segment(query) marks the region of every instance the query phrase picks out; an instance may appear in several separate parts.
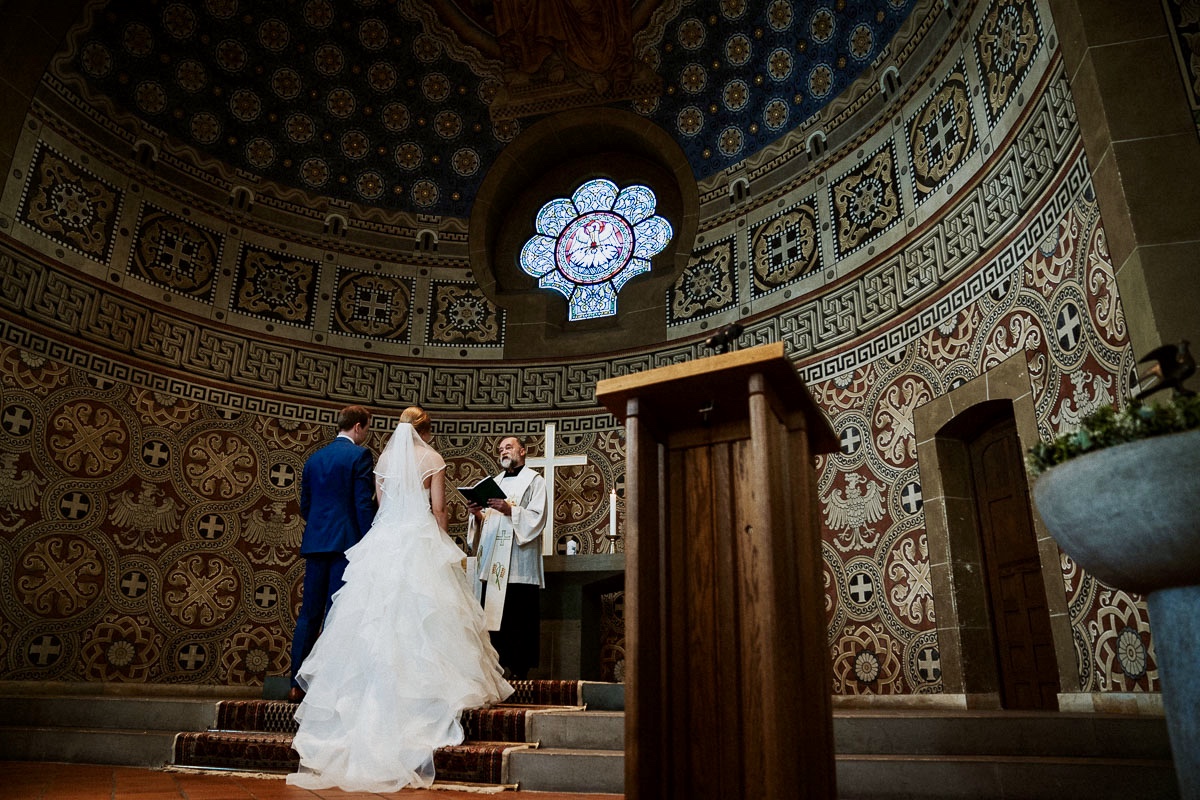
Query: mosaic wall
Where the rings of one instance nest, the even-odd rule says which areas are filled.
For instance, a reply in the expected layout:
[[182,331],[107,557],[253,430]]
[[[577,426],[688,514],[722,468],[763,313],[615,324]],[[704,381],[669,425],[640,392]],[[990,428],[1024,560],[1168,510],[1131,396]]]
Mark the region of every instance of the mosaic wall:
[[[1068,212],[1037,242],[1017,239],[1007,247],[1013,265],[984,282],[977,273],[947,288],[936,323],[900,347],[839,376],[813,382],[809,389],[830,418],[841,443],[837,454],[820,457],[818,489],[825,529],[823,548],[836,691],[842,694],[940,692],[940,661],[936,633],[937,598],[933,597],[913,420],[914,409],[977,376],[1014,354],[1023,353],[1028,363],[1039,430],[1045,435],[1074,427],[1081,416],[1101,406],[1125,402],[1133,362],[1103,230],[1090,186],[1076,187]],[[1063,556],[1064,580],[1077,652],[1080,684],[1085,691],[1158,690],[1145,607],[1132,596],[1103,587]]]
[[[740,345],[782,340],[838,433],[842,450],[818,461],[830,648],[837,692],[842,695],[938,693],[943,689],[912,410],[1023,351],[1043,436],[1068,427],[1087,410],[1126,397],[1134,365],[1072,104],[1044,7],[1029,0],[990,0],[976,9],[968,35],[926,76],[892,123],[872,130],[856,151],[733,215],[703,222],[691,262],[667,297],[674,340],[614,356],[538,363],[499,361],[505,321],[454,257],[394,259],[267,229],[245,229],[236,213],[186,201],[168,187],[131,181],[111,154],[92,152],[50,106],[34,106],[0,210],[0,493],[0,587],[0,678],[241,683],[284,671],[300,579],[295,481],[305,455],[330,433],[333,408],[357,400],[392,411],[418,401],[438,414],[437,444],[447,457],[451,484],[490,472],[495,442],[511,430],[528,433],[537,454],[544,423],[556,422],[558,454],[587,454],[588,465],[557,469],[556,550],[574,537],[585,554],[606,547],[607,488],[623,485],[624,443],[611,417],[596,410],[594,382],[705,355],[696,331],[753,309]],[[1087,691],[1156,691],[1158,682],[1144,604],[1083,574],[1064,556],[1062,566],[1082,685]],[[622,594],[603,595],[605,676],[623,674]],[[463,509],[454,506],[453,533],[464,529]],[[488,363],[467,360],[467,353],[488,352]]]
[[[333,437],[333,413],[328,409],[281,407],[279,416],[242,412],[128,383],[107,373],[85,371],[26,349],[0,347],[0,494],[0,583],[11,588],[0,596],[0,677],[15,679],[257,684],[267,675],[284,674],[303,580],[303,563],[296,555],[304,527],[298,512],[298,479],[307,455]],[[608,551],[608,489],[623,490],[624,438],[607,415],[557,420],[556,456],[584,455],[588,463],[555,469],[555,530],[558,553],[573,539],[582,553]],[[542,423],[517,418],[465,421],[438,419],[434,444],[446,457],[448,486],[470,483],[496,471],[494,452],[501,437],[513,433],[529,437],[531,456],[542,453]],[[466,505],[450,492],[451,533],[461,542],[466,530]],[[380,417],[372,446],[378,453],[396,420]]]
[[[1023,132],[1023,143],[1039,150],[1039,160],[1012,146],[996,153],[986,165],[991,186],[954,203],[952,212],[930,229],[921,231],[917,221],[945,212],[933,198],[950,195],[955,178],[966,184],[991,153],[991,143],[979,144],[985,133],[993,134],[1026,96],[1050,59],[1049,33],[1034,0],[992,0],[979,14],[967,44],[929,76],[929,91],[917,94],[903,106],[894,125],[884,125],[846,158],[818,175],[805,175],[800,184],[774,188],[779,202],[748,209],[742,218],[705,233],[710,242],[698,250],[668,293],[668,326],[697,332],[697,321],[715,322],[783,305],[804,356],[817,353],[894,315],[953,271],[970,267],[981,251],[1010,230],[1014,215],[1030,207],[1048,176],[1046,159],[1059,163],[1077,135],[1065,78],[1057,74],[1040,100],[1041,130]],[[846,289],[835,288],[848,272],[865,266],[869,273]],[[903,252],[880,259],[875,254],[903,241]],[[820,294],[817,299],[797,307],[787,302],[796,296]],[[742,225],[731,248],[725,230]]]

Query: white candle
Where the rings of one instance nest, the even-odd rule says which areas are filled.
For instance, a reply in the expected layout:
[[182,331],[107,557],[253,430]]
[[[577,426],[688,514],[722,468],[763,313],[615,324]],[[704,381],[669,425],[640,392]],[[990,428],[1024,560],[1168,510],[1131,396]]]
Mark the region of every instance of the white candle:
[[610,492],[610,527],[609,534],[610,540],[615,542],[617,534],[617,522],[616,518],[617,500],[615,489]]

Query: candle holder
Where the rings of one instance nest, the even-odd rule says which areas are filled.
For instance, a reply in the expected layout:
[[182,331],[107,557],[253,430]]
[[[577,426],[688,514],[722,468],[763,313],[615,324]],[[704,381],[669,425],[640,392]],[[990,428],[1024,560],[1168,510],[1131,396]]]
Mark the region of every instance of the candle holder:
[[612,554],[616,554],[616,543],[619,537],[615,530],[610,530],[605,536],[609,543],[608,553]]

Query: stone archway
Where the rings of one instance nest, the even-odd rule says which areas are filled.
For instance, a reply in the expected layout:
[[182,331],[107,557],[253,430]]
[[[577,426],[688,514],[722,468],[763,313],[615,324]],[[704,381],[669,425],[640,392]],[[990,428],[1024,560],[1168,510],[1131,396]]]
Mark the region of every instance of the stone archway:
[[[469,230],[470,262],[474,278],[487,296],[521,323],[506,327],[505,358],[528,358],[551,352],[564,356],[587,355],[666,340],[665,292],[688,263],[699,221],[699,193],[694,174],[682,150],[667,132],[646,119],[622,110],[589,108],[562,112],[541,120],[524,131],[502,152],[481,185],[472,210]],[[675,232],[667,248],[653,259],[653,271],[634,278],[621,291],[618,316],[568,323],[566,301],[559,295],[537,288],[536,279],[522,273],[517,260],[524,243],[534,232],[533,224],[538,208],[554,198],[568,196],[586,179],[607,178],[622,186],[638,183],[647,184],[658,196],[658,213],[669,221]]]

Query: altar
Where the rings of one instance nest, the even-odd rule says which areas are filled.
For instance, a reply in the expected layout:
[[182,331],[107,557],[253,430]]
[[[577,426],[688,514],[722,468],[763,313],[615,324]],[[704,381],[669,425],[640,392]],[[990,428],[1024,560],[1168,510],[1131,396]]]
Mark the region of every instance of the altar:
[[[543,557],[547,583],[541,599],[542,635],[541,663],[529,676],[539,678],[620,681],[620,671],[614,669],[616,656],[612,649],[619,646],[623,653],[623,603],[625,555],[620,552],[613,554],[550,555]],[[613,626],[620,624],[619,642],[615,642]],[[605,613],[606,604],[609,610],[607,621]]]

